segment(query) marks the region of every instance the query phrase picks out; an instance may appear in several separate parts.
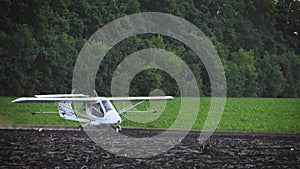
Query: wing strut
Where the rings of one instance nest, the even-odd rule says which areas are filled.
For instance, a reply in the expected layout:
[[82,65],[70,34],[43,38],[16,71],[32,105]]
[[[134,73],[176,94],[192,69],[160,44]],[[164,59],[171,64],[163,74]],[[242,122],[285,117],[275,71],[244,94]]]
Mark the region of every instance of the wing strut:
[[131,109],[143,103],[144,102],[146,101],[144,100],[142,101],[141,101],[135,104],[125,108],[118,113],[121,114],[122,114]]

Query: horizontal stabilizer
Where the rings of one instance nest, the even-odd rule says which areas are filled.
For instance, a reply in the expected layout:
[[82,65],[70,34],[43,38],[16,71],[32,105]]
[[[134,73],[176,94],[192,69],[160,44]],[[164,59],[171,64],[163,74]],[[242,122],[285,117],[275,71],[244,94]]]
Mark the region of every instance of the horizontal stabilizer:
[[57,98],[52,97],[46,98],[48,97],[22,97],[17,99],[16,99],[11,102],[16,103],[35,103],[33,102],[40,103],[47,103],[64,102],[95,102],[100,99],[95,97],[84,98],[86,97],[80,98],[71,98],[55,97]]
[[78,94],[50,94],[48,95],[35,95],[35,97],[40,98],[60,98],[75,97],[87,97],[90,95]]

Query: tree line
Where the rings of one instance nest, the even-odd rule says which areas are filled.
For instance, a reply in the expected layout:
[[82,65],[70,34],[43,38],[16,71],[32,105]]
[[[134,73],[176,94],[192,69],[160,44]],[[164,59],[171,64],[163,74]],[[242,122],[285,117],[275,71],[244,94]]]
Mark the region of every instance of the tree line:
[[[127,1],[107,0],[100,1],[88,0],[75,1],[69,0],[1,0],[0,5],[0,20],[1,24],[0,37],[0,53],[1,57],[0,72],[0,95],[4,96],[31,95],[39,93],[70,93],[72,88],[72,79],[74,64],[81,49],[89,37],[102,26],[120,17],[139,12],[163,12],[184,18],[198,27],[209,37],[216,49],[224,66],[227,84],[227,95],[231,97],[300,97],[300,0],[243,0],[239,1],[223,0],[206,0],[202,1],[190,0],[181,1],[171,0],[131,0]],[[174,53],[187,63],[195,75],[202,96],[209,96],[211,91],[209,79],[205,67],[192,50],[179,41],[162,35],[152,34],[144,34],[128,38],[118,44],[109,52],[100,66],[96,78],[96,89],[99,94],[109,96],[111,79],[114,71],[124,58],[136,51],[149,48],[160,48]],[[139,73],[131,83],[130,95],[148,95],[153,89],[158,88],[164,90],[166,94],[177,96],[180,94],[176,81],[165,72],[153,69],[148,69]]]

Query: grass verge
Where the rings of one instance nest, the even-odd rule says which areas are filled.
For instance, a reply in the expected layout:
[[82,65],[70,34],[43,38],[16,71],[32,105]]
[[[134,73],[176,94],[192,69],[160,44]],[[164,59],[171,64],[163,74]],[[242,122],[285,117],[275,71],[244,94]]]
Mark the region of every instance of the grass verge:
[[[257,132],[293,133],[297,133],[300,132],[300,99],[257,98],[227,98],[225,109],[220,122],[217,127],[217,131],[234,131]],[[31,104],[21,104],[11,103],[12,97],[0,97],[0,125],[39,125],[76,126],[80,123],[65,120],[60,118],[58,114],[41,114],[33,115],[30,113],[34,111],[45,112],[53,112],[57,111],[55,104],[43,104],[39,103]],[[135,128],[169,128],[175,121],[180,110],[181,98],[175,98],[175,99],[167,102],[165,111],[154,114],[152,113],[129,113],[125,115],[122,115],[123,120],[122,127]],[[210,107],[210,98],[201,98],[200,110],[193,126],[193,129],[201,130],[206,119],[206,117]],[[145,105],[141,105],[138,109],[142,109],[151,105],[147,102]],[[189,113],[187,109],[185,113]]]

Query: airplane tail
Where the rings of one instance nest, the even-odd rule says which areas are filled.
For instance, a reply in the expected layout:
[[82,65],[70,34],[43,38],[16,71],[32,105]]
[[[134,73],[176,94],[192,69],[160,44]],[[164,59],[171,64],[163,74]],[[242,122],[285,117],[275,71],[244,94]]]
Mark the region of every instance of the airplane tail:
[[58,105],[57,106],[59,113],[60,117],[64,119],[69,120],[77,121],[79,119],[76,116],[75,112],[72,107],[71,104],[71,102],[60,102],[56,104]]

